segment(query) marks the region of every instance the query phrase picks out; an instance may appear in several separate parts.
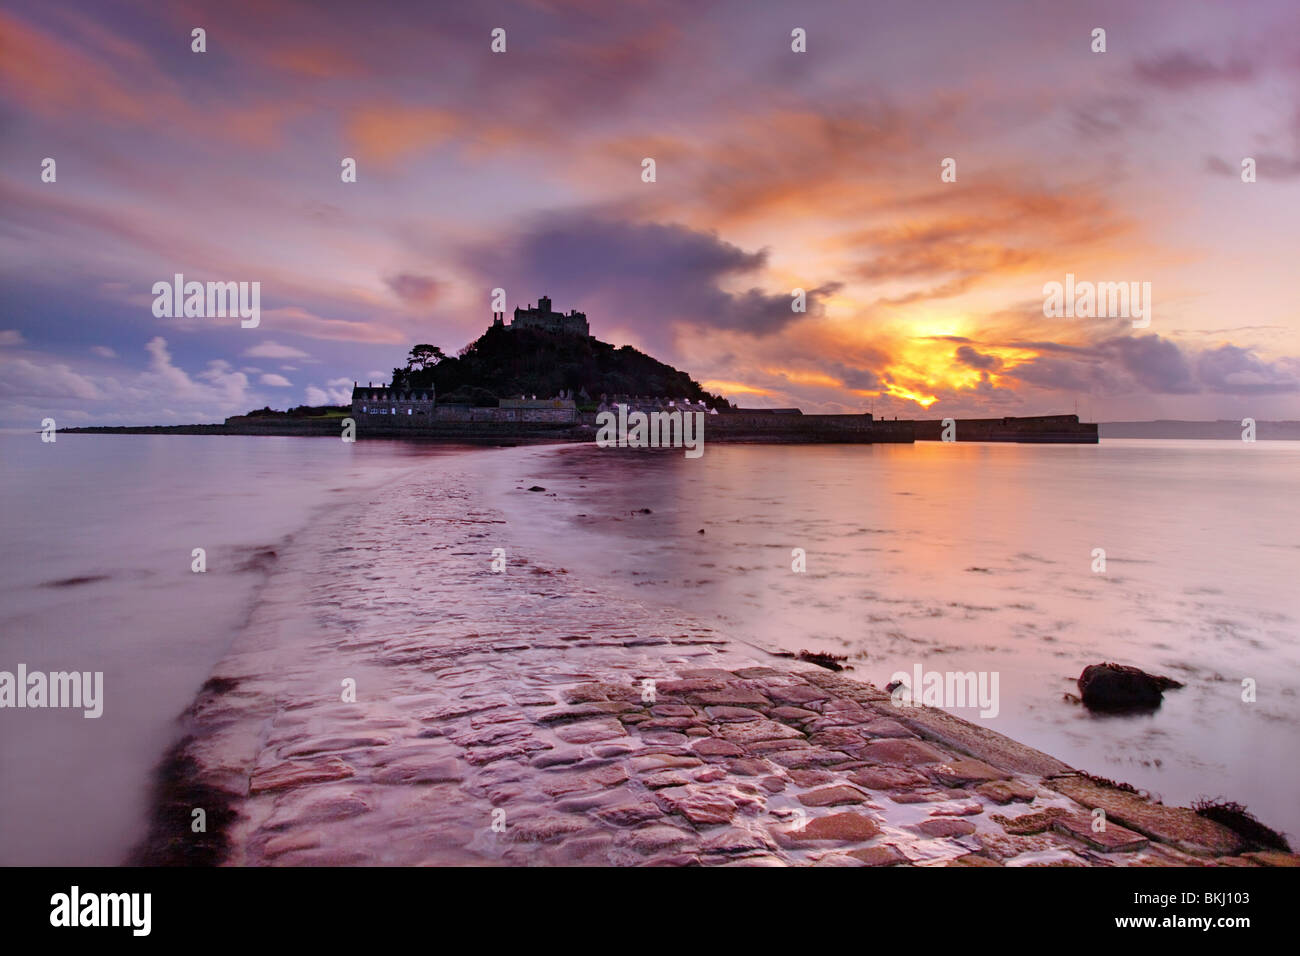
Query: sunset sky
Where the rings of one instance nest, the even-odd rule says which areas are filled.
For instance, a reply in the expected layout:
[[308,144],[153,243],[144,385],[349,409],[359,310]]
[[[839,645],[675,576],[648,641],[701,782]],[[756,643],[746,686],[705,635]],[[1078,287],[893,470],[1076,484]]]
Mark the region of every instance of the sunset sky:
[[[1222,3],[834,2],[632,3],[526,0],[514,3],[27,2],[0,5],[0,304],[0,426],[34,428],[48,415],[61,425],[210,422],[257,407],[347,401],[353,380],[381,382],[416,341],[458,351],[491,323],[490,289],[504,287],[510,309],[549,294],[557,309],[584,309],[597,338],[644,349],[739,404],[926,417],[1079,412],[1091,421],[1173,418],[1300,418],[1300,333],[1295,286],[1300,205],[1300,8],[1295,1]],[[236,319],[155,319],[151,286],[180,272],[189,280],[261,281],[261,327],[243,330]],[[1151,282],[1154,317],[1145,330],[1124,319],[1044,318],[1042,286],[1069,273],[1082,280]],[[357,159],[358,183],[340,182],[342,158]],[[808,313],[790,311],[793,288],[809,290]],[[207,53],[191,53],[192,28],[207,30]],[[507,53],[490,52],[492,28],[506,29]],[[1256,159],[1258,182],[1241,182],[1242,158]],[[957,182],[939,181],[944,157],[956,159]],[[791,52],[793,28],[807,30],[807,53]],[[657,182],[641,182],[642,158],[656,159]],[[41,182],[43,158],[57,160],[57,182]],[[1106,53],[1091,52],[1093,28],[1106,29]]]

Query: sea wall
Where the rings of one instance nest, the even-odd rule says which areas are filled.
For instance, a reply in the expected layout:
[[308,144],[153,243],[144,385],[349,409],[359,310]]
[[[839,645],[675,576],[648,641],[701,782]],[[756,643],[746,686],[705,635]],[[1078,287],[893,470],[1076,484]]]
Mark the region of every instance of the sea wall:
[[[992,419],[957,419],[954,423],[954,441],[1055,443],[1098,443],[1098,431],[1096,423],[1080,423],[1077,415],[1056,415],[1058,416],[1008,417]],[[916,441],[941,441],[943,436],[943,419],[914,421]]]
[[914,440],[913,423],[909,421],[877,421],[866,415],[753,415],[732,413],[706,416],[705,441],[820,443],[854,443],[897,442],[910,443]]

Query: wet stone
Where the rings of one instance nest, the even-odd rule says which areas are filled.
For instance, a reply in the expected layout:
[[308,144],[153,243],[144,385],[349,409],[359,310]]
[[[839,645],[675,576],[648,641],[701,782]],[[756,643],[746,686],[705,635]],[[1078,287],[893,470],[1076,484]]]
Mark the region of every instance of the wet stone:
[[700,740],[693,744],[691,749],[702,757],[722,757],[741,756],[744,752],[743,748],[733,742],[721,740],[716,738],[709,737]]
[[352,792],[321,792],[306,790],[286,793],[277,802],[275,811],[265,824],[266,829],[276,829],[352,818],[371,811],[371,805]]
[[880,833],[879,827],[873,819],[862,814],[851,812],[843,812],[815,818],[808,821],[801,832],[794,834],[796,840],[810,842],[829,841],[850,842],[858,842],[870,839]]
[[674,680],[672,681],[659,681],[656,685],[656,691],[658,696],[678,694],[693,694],[721,691],[724,686],[723,681],[711,680]]
[[782,778],[775,776],[768,776],[760,779],[760,784],[766,792],[775,793],[783,791],[786,787],[786,783]]
[[721,831],[710,834],[701,845],[701,852],[708,853],[734,854],[777,850],[776,844],[764,834],[751,830],[734,827],[729,827]]
[[736,803],[721,792],[688,786],[663,789],[656,792],[655,799],[666,813],[677,813],[696,825],[729,823],[736,812]]
[[559,800],[554,804],[555,809],[563,813],[584,813],[607,804],[613,799],[613,795],[607,791],[601,791],[596,793],[580,795]]
[[767,755],[772,761],[784,767],[795,769],[830,765],[843,760],[843,755],[837,752],[808,747],[804,749],[790,750],[773,753]]
[[599,743],[592,748],[593,754],[599,758],[610,759],[620,757],[634,752],[635,748],[630,743],[616,742],[610,742],[608,743]]
[[909,788],[928,784],[928,778],[917,771],[904,768],[881,766],[858,770],[849,775],[849,781],[869,789],[886,791]]
[[700,703],[707,706],[728,706],[741,707],[752,704],[766,705],[770,703],[766,697],[756,691],[746,688],[738,687],[724,690],[700,692],[696,695]]
[[337,756],[309,761],[287,761],[266,769],[255,771],[250,782],[250,792],[254,794],[304,785],[345,779],[354,776],[355,770]]
[[612,788],[625,782],[628,778],[627,773],[616,765],[608,765],[587,771],[551,771],[543,775],[540,787],[543,792],[551,796],[559,796],[570,793],[589,792],[594,790]]
[[604,808],[596,811],[596,816],[608,823],[620,827],[628,827],[658,819],[663,816],[663,811],[655,804],[649,801],[642,801],[634,803],[626,803]]
[[975,788],[976,792],[993,802],[1004,805],[1013,802],[1032,802],[1037,795],[1034,788],[1020,781],[1013,779],[1003,781],[993,781],[981,784]]
[[626,735],[623,729],[617,720],[602,720],[600,721],[589,721],[561,726],[555,732],[558,738],[568,743],[581,744],[607,740]]
[[796,738],[802,739],[803,735],[798,731],[784,724],[764,718],[765,719],[726,724],[718,727],[718,735],[725,739],[742,744],[749,744],[766,741]]
[[656,717],[669,718],[680,718],[682,717],[691,718],[697,714],[695,708],[688,705],[680,704],[658,704],[651,707],[651,714]]
[[295,745],[283,747],[279,752],[282,757],[308,756],[325,752],[338,751],[385,746],[389,745],[392,741],[391,737],[380,735],[337,735],[312,738]]
[[1103,808],[1108,822],[1116,823],[1187,852],[1209,856],[1232,855],[1242,850],[1242,839],[1227,827],[1197,814],[1191,809],[1153,803],[1136,794],[1121,790],[1075,775],[1064,775],[1045,781],[1048,786],[1068,796],[1088,809]]
[[1068,813],[1065,809],[1057,807],[1050,807],[1040,812],[1023,814],[1013,818],[1009,818],[996,814],[991,815],[991,819],[1002,826],[1007,833],[1013,835],[1031,835],[1041,833],[1051,828],[1055,819]]
[[565,839],[556,847],[548,848],[546,852],[546,860],[553,865],[562,866],[580,864],[609,865],[609,852],[613,845],[613,838],[608,834],[597,833],[574,836]]
[[865,724],[860,728],[865,735],[875,738],[912,738],[916,736],[912,731],[898,721],[888,718],[881,718]]
[[687,678],[728,681],[732,680],[734,675],[729,671],[718,668],[698,668],[694,669],[687,669],[680,672],[680,677]]
[[833,728],[815,733],[808,740],[815,745],[831,749],[860,748],[868,741],[857,731],[846,728]]
[[747,749],[757,754],[803,749],[808,749],[813,746],[806,740],[801,737],[793,737],[782,739],[759,741],[747,745]]
[[780,704],[798,706],[813,702],[828,700],[831,694],[810,685],[797,684],[788,686],[773,686],[769,688],[768,693],[772,701]]
[[528,759],[533,752],[545,749],[551,749],[551,745],[538,741],[529,741],[518,743],[495,747],[481,747],[470,748],[465,751],[464,759],[469,763],[477,767],[486,766],[501,760],[510,759]]
[[679,731],[695,725],[695,720],[690,717],[664,717],[662,718],[651,718],[632,722],[640,731],[657,730],[666,730]]
[[896,739],[881,739],[870,743],[862,752],[863,759],[871,763],[886,764],[901,766],[911,766],[941,763],[949,758],[930,745],[918,740]]
[[621,832],[615,837],[615,844],[643,854],[654,853],[677,847],[694,839],[694,835],[675,826],[662,824],[646,826]]
[[536,843],[546,842],[588,829],[591,823],[584,817],[570,814],[552,813],[545,813],[539,816],[517,820],[512,819],[507,822],[506,837],[513,842]]
[[641,738],[645,743],[654,744],[662,744],[676,746],[681,746],[686,744],[689,739],[683,734],[666,731],[652,731],[642,733]]
[[751,708],[728,706],[714,706],[706,708],[706,712],[710,719],[720,723],[729,723],[755,721],[765,719],[762,713]]
[[906,859],[894,846],[888,845],[863,848],[848,851],[847,855],[857,860],[868,867],[896,865],[906,863]]
[[757,666],[739,669],[734,672],[737,677],[748,679],[759,679],[769,677],[778,677],[783,675],[780,672],[770,667],[762,666]]
[[499,724],[484,727],[477,730],[460,730],[447,732],[446,736],[461,747],[484,747],[528,740],[532,737],[532,729],[526,724]]
[[959,787],[972,783],[979,783],[1010,778],[1011,774],[997,769],[981,761],[971,758],[948,761],[927,770],[936,781],[948,786]]
[[1300,855],[1274,850],[1265,850],[1249,852],[1242,854],[1244,858],[1259,865],[1273,867],[1295,867],[1300,866]]
[[1052,825],[1054,830],[1078,840],[1104,853],[1133,851],[1145,847],[1148,842],[1147,838],[1112,821],[1106,821],[1104,828],[1099,831],[1094,830],[1093,819],[1089,813],[1073,813],[1055,817]]
[[793,706],[785,705],[773,709],[770,713],[775,718],[787,721],[804,721],[815,718],[819,716],[816,712]]
[[649,773],[663,770],[682,769],[688,769],[701,766],[703,762],[699,757],[658,753],[634,757],[629,760],[629,765],[634,772],[641,773]]
[[827,771],[804,769],[789,770],[788,776],[799,787],[814,787],[829,783],[836,779],[836,775]]
[[451,758],[409,757],[390,763],[372,775],[372,779],[375,783],[386,784],[404,784],[427,783],[458,782],[465,777],[458,761]]
[[648,789],[685,786],[691,783],[691,779],[681,772],[675,771],[662,771],[641,778],[640,783]]
[[579,748],[558,748],[551,751],[542,752],[532,759],[531,765],[540,769],[577,763],[586,757],[584,751]]
[[845,785],[838,785],[798,795],[798,800],[806,806],[815,807],[821,807],[851,804],[859,804],[867,802],[867,798],[865,794],[853,787]]
[[741,776],[756,776],[769,773],[773,767],[763,759],[749,757],[737,759],[728,761],[727,765],[732,773]]
[[322,834],[318,831],[313,830],[276,836],[267,841],[263,849],[263,856],[269,859],[273,859],[286,853],[299,850],[312,849],[320,846],[322,841]]
[[908,828],[928,837],[935,838],[957,837],[972,834],[976,831],[976,827],[966,820],[949,817],[937,817],[922,821]]

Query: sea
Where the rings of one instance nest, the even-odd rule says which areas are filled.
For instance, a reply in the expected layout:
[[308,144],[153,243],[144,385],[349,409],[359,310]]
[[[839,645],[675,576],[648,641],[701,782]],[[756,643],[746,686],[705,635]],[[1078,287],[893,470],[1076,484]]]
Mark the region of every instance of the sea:
[[[975,674],[997,692],[992,701],[945,701],[946,708],[1092,773],[1130,784],[1172,804],[1218,798],[1240,802],[1269,826],[1300,836],[1300,642],[1300,524],[1295,497],[1300,443],[1105,439],[1096,446],[920,443],[913,445],[708,445],[697,460],[672,449],[602,449],[589,445],[470,448],[416,442],[272,437],[62,434],[51,444],[34,434],[0,436],[0,670],[104,672],[104,715],[86,719],[80,710],[0,709],[0,865],[110,865],[122,862],[146,831],[155,767],[183,730],[179,719],[258,603],[277,596],[277,564],[284,556],[374,531],[373,502],[417,488],[404,475],[470,474],[476,498],[465,506],[499,513],[507,557],[544,559],[603,596],[606,611],[632,603],[701,620],[762,659],[811,652],[842,656],[847,675],[884,686],[904,674]],[[1152,714],[1093,715],[1077,701],[1076,679],[1084,666],[1109,660],[1183,681]],[[323,610],[302,605],[304,628]],[[418,522],[419,499],[406,510]]]

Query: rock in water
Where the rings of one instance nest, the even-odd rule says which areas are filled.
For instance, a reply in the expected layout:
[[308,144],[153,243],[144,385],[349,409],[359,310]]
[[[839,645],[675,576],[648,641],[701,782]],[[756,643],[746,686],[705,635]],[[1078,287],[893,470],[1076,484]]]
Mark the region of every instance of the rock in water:
[[1183,687],[1182,683],[1167,677],[1149,674],[1136,667],[1105,663],[1087,666],[1077,680],[1083,702],[1089,709],[1103,711],[1149,710],[1160,707],[1163,690]]

